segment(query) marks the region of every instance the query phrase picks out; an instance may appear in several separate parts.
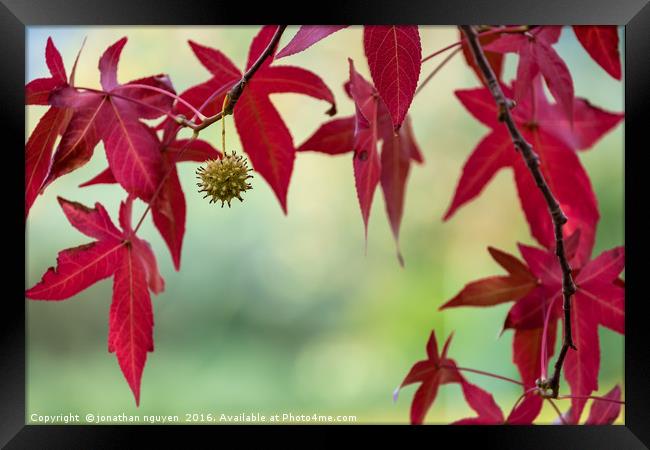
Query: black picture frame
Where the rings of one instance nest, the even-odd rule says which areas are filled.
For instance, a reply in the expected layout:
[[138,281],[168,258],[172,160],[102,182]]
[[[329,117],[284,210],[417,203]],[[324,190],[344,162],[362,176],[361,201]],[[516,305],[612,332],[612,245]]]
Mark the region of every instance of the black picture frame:
[[[462,0],[431,2],[424,0],[403,2],[387,1],[351,1],[329,0],[323,8],[303,3],[294,5],[278,2],[252,3],[247,7],[241,3],[216,0],[0,0],[0,122],[3,128],[4,186],[3,206],[8,209],[5,217],[11,228],[4,235],[5,249],[13,243],[11,259],[6,258],[3,271],[7,278],[1,318],[0,377],[0,445],[10,448],[131,448],[137,440],[144,439],[150,444],[173,436],[187,439],[187,434],[213,435],[226,431],[236,433],[243,443],[252,437],[249,426],[192,427],[188,426],[59,426],[25,425],[25,321],[24,286],[18,281],[25,278],[25,254],[19,240],[10,238],[24,232],[22,189],[24,185],[24,158],[19,150],[24,144],[25,31],[30,25],[173,25],[297,23],[410,23],[440,25],[471,23],[593,24],[625,25],[625,235],[634,244],[626,247],[626,288],[625,393],[625,426],[437,427],[356,427],[352,429],[369,439],[385,441],[388,432],[404,434],[399,443],[409,445],[404,439],[423,438],[436,446],[448,441],[455,447],[474,444],[483,448],[637,449],[650,447],[650,350],[644,305],[649,301],[641,294],[643,233],[647,223],[643,215],[642,158],[649,150],[644,136],[650,97],[650,0],[574,0],[570,3],[560,0]],[[332,427],[301,426],[298,431],[318,434],[319,443],[330,439]],[[278,435],[296,427],[267,427],[255,429]],[[295,444],[309,445],[317,440],[310,438],[296,438]]]

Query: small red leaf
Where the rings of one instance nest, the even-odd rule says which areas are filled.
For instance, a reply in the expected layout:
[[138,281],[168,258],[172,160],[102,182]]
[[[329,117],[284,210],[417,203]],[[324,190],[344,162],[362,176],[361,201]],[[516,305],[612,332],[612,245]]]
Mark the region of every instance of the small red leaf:
[[162,159],[157,140],[142,123],[138,122],[135,110],[124,100],[112,98],[107,107],[110,124],[105,124],[104,138],[107,158],[112,172],[116,179],[124,188],[128,192],[133,194],[146,201],[152,197],[162,178]]
[[339,30],[348,27],[344,25],[322,25],[316,26],[306,25],[302,25],[292,39],[276,56],[277,59],[295,54],[305,50],[321,40]]
[[168,154],[170,161],[181,162],[188,161],[203,162],[210,159],[220,159],[222,155],[219,151],[214,148],[211,144],[203,140],[197,139],[181,139],[173,142],[164,148],[164,152]]
[[[461,383],[463,394],[468,404],[478,415],[478,420],[472,420],[471,424],[500,424],[504,423],[504,419],[503,414],[500,408],[496,403],[492,395],[474,384],[465,381]],[[467,420],[454,423],[456,424],[468,424]]]
[[[598,342],[598,312],[593,302],[583,300],[580,295],[576,295],[571,308],[571,321],[573,341],[579,351],[568,351],[564,366],[564,375],[571,389],[571,395],[578,397],[588,396],[594,391],[598,390],[598,375],[600,363],[600,353],[599,346],[594,344]],[[573,422],[578,423],[586,401],[584,398],[572,398],[571,409]]]
[[40,78],[30,81],[25,87],[26,105],[48,105],[51,92],[59,86],[59,81],[53,78]]
[[58,50],[55,46],[51,38],[52,37],[48,37],[46,48],[46,63],[50,72],[55,80],[62,84],[66,84],[68,80],[62,58]]
[[524,264],[517,258],[510,254],[490,246],[489,245],[488,250],[493,259],[512,276],[524,279],[535,280],[535,278]]
[[117,68],[121,53],[127,41],[127,37],[123,37],[107,49],[99,60],[100,82],[105,91],[110,91],[119,85],[117,78]]
[[383,139],[381,155],[381,175],[380,180],[387,213],[397,248],[397,253],[400,264],[405,265],[399,247],[399,235],[404,205],[404,199],[406,191],[406,184],[412,160],[421,157],[420,152],[414,137],[410,121],[408,115],[403,125],[398,132]]
[[69,222],[77,229],[86,235],[94,238],[98,240],[122,240],[122,234],[114,225],[104,207],[98,203],[95,204],[95,208],[91,209],[77,202],[72,202],[58,196],[58,200]]
[[224,84],[229,81],[234,81],[242,77],[239,70],[223,53],[218,50],[213,49],[209,47],[203,46],[191,40],[188,40],[190,47],[201,63],[213,76],[215,80]]
[[136,405],[139,405],[141,379],[148,352],[153,351],[153,312],[147,282],[147,273],[142,261],[134,255],[130,248],[124,246],[119,253],[119,260],[115,274],[113,290],[113,299],[110,310],[109,331],[109,352],[115,352],[121,369],[135,397]]
[[592,58],[596,62],[610,75],[615,79],[620,80],[622,76],[621,64],[618,46],[619,46],[619,40],[616,26],[575,26],[574,24],[573,29],[577,38],[587,52]]
[[356,106],[355,151],[353,158],[353,166],[355,178],[355,185],[362,215],[366,237],[369,217],[375,191],[380,179],[380,161],[377,149],[378,134],[377,127],[377,104],[372,87],[356,72],[352,60],[349,60],[350,68],[350,91]]
[[104,240],[61,251],[58,256],[56,268],[51,267],[44,275],[41,281],[26,292],[28,298],[39,300],[61,300],[69,298],[97,282],[112,275],[117,265],[119,250],[124,246],[120,240]]
[[499,170],[511,164],[514,158],[517,157],[511,141],[505,130],[500,130],[489,134],[480,142],[468,159],[465,164],[452,201],[443,219],[448,220],[460,206],[470,201],[479,195],[485,186]]
[[91,179],[79,185],[79,187],[85,187],[98,184],[112,184],[117,183],[109,167]]
[[80,103],[66,129],[54,155],[51,168],[45,183],[45,187],[58,178],[82,166],[89,161],[93,154],[94,149],[100,140],[98,129],[103,124],[99,124],[103,109],[108,102],[107,97],[100,96],[86,98],[86,102]]
[[532,291],[536,286],[535,280],[530,279],[526,279],[509,276],[494,276],[470,283],[464,287],[462,291],[448,302],[441,306],[440,310],[452,307],[467,306],[482,307],[491,306],[505,302],[517,300],[523,297]]
[[332,93],[319,76],[307,70],[298,67],[286,66],[278,66],[274,67],[269,67],[256,76],[251,81],[255,89],[267,94],[280,93],[295,93],[307,95],[317,99],[327,101],[331,106],[327,114],[332,115],[336,113],[336,109],[334,97]]
[[322,124],[316,132],[297,148],[297,151],[316,151],[332,155],[346,153],[353,150],[354,146],[354,140],[355,118],[353,116],[331,120]]
[[621,409],[621,392],[620,387],[617,385],[604,396],[604,398],[614,401],[596,400],[593,401],[586,425],[608,425],[613,424],[620,413]]
[[153,205],[152,212],[152,216],[156,227],[165,241],[171,253],[175,269],[180,270],[180,263],[182,244],[185,230],[186,208],[185,198],[182,189],[176,168],[173,167]]
[[65,127],[70,116],[69,111],[60,108],[50,107],[40,120],[27,141],[25,148],[25,219],[26,219],[33,204],[42,187],[50,167],[53,147],[59,133]]
[[541,411],[543,404],[543,399],[535,393],[529,393],[521,402],[510,414],[506,420],[506,424],[513,425],[528,425],[533,423]]
[[265,178],[275,193],[285,213],[287,212],[287,194],[295,157],[295,151],[291,135],[279,114],[267,97],[254,95],[256,93],[247,90],[243,93],[238,102],[234,112],[235,122],[242,144],[250,158],[254,169]]
[[390,113],[394,128],[399,129],[407,113],[413,98],[419,77],[422,57],[420,39],[417,26],[364,26],[364,47],[374,84]]

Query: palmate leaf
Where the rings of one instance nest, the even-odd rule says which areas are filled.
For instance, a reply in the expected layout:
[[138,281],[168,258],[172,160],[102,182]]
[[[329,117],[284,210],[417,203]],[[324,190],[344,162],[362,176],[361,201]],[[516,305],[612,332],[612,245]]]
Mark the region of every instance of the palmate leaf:
[[[620,122],[624,115],[601,110],[581,99],[574,100],[574,120],[572,129],[563,113],[560,105],[548,103],[541,88],[541,81],[537,79],[535,87],[535,104],[527,97],[513,109],[513,116],[517,125],[540,157],[541,169],[555,196],[569,220],[564,228],[568,235],[579,229],[581,233],[580,248],[577,253],[580,264],[589,260],[595,237],[595,230],[599,217],[596,199],[591,183],[575,152],[589,148]],[[491,132],[481,141],[466,162],[453,198],[443,219],[448,220],[460,207],[475,199],[499,170],[508,167],[513,167],[520,202],[533,235],[542,245],[552,249],[554,242],[553,225],[544,199],[522,158],[515,150],[504,124],[498,121],[498,110],[490,93],[485,87],[456,91],[456,95],[466,109],[479,121],[491,128]],[[510,87],[502,86],[507,96],[513,94]]]
[[[297,151],[315,151],[331,155],[353,152],[353,169],[356,190],[366,235],[369,217],[376,188],[380,184],[385,201],[386,211],[396,243],[398,260],[403,266],[404,262],[399,246],[399,235],[404,206],[406,186],[412,163],[423,163],[422,153],[416,141],[409,117],[404,120],[404,124],[398,131],[394,130],[389,112],[379,97],[375,88],[357,72],[352,61],[350,61],[350,79],[345,86],[347,92],[355,104],[355,116],[334,119],[325,123],[310,137],[298,147]],[[381,153],[377,147],[381,141]]]
[[[133,84],[145,85],[174,92],[168,77],[161,75],[142,78],[122,85],[117,80],[117,65],[127,38],[122,38],[107,49],[100,59],[100,80],[104,91],[92,91],[76,88],[73,83],[76,62],[68,82],[60,55],[49,38],[46,53],[46,62],[53,76],[48,79],[38,79],[26,84],[27,104],[48,104],[52,106],[32,134],[26,146],[26,216],[37,195],[58,178],[84,165],[92,156],[94,148],[100,140],[104,141],[108,160],[115,177],[128,192],[146,200],[150,199],[161,177],[162,161],[155,144],[139,119],[154,119],[171,110],[173,99],[160,93],[140,88],[132,88]],[[56,150],[52,153],[58,135],[62,136]]]
[[[562,319],[562,273],[554,251],[519,245],[528,273],[514,277],[511,271],[508,277],[535,280],[524,294],[513,289],[502,295],[503,284],[492,282],[492,278],[468,284],[459,295],[441,307],[446,308],[461,306],[487,306],[507,301],[514,301],[505,321],[504,329],[514,329],[513,348],[513,360],[518,368],[526,388],[532,388],[545,369],[542,365],[547,363],[554,347],[557,322]],[[598,326],[604,326],[619,333],[624,333],[624,288],[617,282],[625,263],[623,246],[602,253],[596,258],[581,265],[574,265],[576,292],[572,300],[571,311],[571,323],[574,341],[579,351],[570,351],[566,357],[564,373],[574,397],[584,397],[598,389],[598,376],[600,361]],[[585,398],[572,398],[572,420],[577,423],[586,402]],[[577,249],[576,237],[567,238],[567,249]],[[505,252],[493,253],[499,255],[497,261],[503,263]],[[507,255],[508,265],[513,265],[514,256]],[[515,266],[520,273],[523,262],[517,261]],[[548,328],[544,333],[544,322],[548,321]],[[569,258],[576,262],[575,257],[569,253]],[[542,353],[547,348],[547,354]]]
[[120,207],[120,230],[114,225],[104,207],[98,203],[92,208],[60,198],[59,202],[70,223],[80,231],[96,240],[88,244],[60,251],[56,268],[48,268],[41,281],[26,291],[26,297],[36,300],[63,300],[75,295],[95,283],[110,276],[114,276],[113,298],[110,310],[108,347],[110,352],[115,352],[120,366],[138,405],[140,397],[140,383],[147,352],[153,351],[153,316],[149,290],[157,294],[164,290],[164,281],[159,273],[155,257],[148,243],[134,235],[131,225],[131,208],[133,197],[129,197]]

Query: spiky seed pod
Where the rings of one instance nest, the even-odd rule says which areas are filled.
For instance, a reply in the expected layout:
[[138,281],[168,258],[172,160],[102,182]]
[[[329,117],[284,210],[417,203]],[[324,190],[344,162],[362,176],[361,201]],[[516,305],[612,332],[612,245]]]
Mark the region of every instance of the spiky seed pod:
[[230,155],[225,153],[222,159],[214,160],[207,160],[206,165],[198,168],[196,172],[198,180],[199,192],[206,192],[204,198],[210,197],[210,203],[215,203],[220,200],[223,207],[226,202],[230,208],[231,202],[235,197],[243,202],[242,193],[253,188],[247,181],[253,176],[248,173],[253,169],[248,168],[246,159],[242,155],[237,156],[234,151]]

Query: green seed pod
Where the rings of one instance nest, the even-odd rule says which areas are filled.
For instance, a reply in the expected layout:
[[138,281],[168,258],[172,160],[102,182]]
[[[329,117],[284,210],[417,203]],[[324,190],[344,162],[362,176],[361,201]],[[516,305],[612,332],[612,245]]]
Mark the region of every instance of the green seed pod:
[[241,156],[236,156],[234,150],[230,155],[225,153],[222,159],[207,161],[205,166],[199,167],[196,172],[197,178],[201,181],[196,184],[200,187],[199,192],[206,192],[204,198],[210,197],[210,203],[215,203],[221,200],[222,208],[226,202],[230,208],[232,199],[236,198],[243,202],[242,193],[253,188],[246,180],[253,177],[249,173],[252,169],[248,168],[246,159]]

